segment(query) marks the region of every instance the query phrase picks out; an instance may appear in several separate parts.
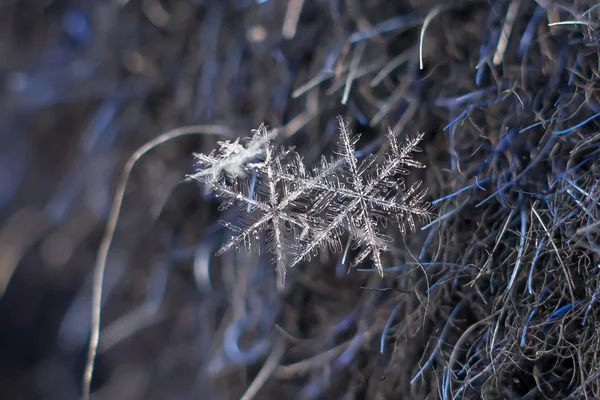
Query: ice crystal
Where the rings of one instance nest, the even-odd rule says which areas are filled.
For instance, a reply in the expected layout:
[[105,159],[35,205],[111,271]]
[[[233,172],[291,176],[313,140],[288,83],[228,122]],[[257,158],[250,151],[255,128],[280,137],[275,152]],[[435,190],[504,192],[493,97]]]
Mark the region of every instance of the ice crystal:
[[341,251],[343,237],[348,234],[360,250],[350,266],[356,266],[369,256],[378,272],[383,276],[384,264],[381,254],[389,250],[392,239],[387,232],[391,221],[404,236],[407,229],[415,232],[415,218],[428,219],[431,207],[423,201],[427,191],[418,182],[406,189],[403,177],[409,173],[406,167],[421,168],[426,167],[412,157],[420,150],[417,146],[423,137],[422,133],[399,144],[394,133],[389,130],[387,151],[382,155],[370,155],[359,161],[355,146],[360,136],[351,133],[343,119],[339,116],[339,139],[335,158],[328,160],[324,156],[315,168],[307,169],[298,153],[292,148],[284,149],[276,148],[264,124],[255,131],[245,147],[238,142],[220,142],[220,150],[207,155],[197,154],[198,170],[192,177],[203,183],[219,197],[223,199],[222,208],[237,204],[242,215],[238,226],[228,222],[222,222],[233,234],[217,253],[221,254],[233,248],[245,247],[249,250],[253,247],[260,251],[259,241],[262,233],[266,231],[266,250],[273,255],[280,282],[284,283],[286,270],[309,258],[321,249],[328,248],[335,252]]

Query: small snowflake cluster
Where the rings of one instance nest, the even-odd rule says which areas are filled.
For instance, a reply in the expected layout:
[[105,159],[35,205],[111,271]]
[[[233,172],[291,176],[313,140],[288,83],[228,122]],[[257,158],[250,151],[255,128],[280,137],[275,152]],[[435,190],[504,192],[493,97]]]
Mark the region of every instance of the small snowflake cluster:
[[407,167],[422,168],[426,167],[413,158],[413,153],[420,151],[417,146],[423,135],[408,139],[400,146],[393,132],[389,131],[387,151],[382,155],[369,155],[360,161],[355,148],[359,135],[353,135],[342,118],[338,116],[339,128],[339,140],[335,158],[327,160],[324,156],[316,167],[307,169],[298,153],[292,148],[285,149],[276,147],[272,142],[273,135],[262,124],[243,145],[238,139],[234,142],[219,142],[220,149],[207,155],[196,154],[198,171],[190,177],[203,183],[222,200],[222,209],[238,204],[242,217],[238,226],[227,222],[222,223],[234,233],[217,254],[233,249],[257,247],[261,232],[266,232],[266,250],[273,255],[280,281],[284,285],[286,270],[311,257],[321,249],[328,248],[335,252],[341,251],[343,235],[349,234],[359,250],[351,265],[355,266],[370,257],[377,271],[383,276],[382,253],[389,250],[390,237],[384,231],[390,222],[404,235],[407,229],[415,231],[415,216],[424,220],[430,216],[430,205],[423,200],[427,190],[421,188],[421,181],[405,188],[403,176],[408,175]]

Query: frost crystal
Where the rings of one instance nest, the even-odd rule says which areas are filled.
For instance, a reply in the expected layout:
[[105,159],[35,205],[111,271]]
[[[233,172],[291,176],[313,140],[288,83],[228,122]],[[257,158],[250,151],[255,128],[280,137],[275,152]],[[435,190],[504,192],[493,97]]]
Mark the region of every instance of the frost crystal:
[[328,160],[323,157],[318,165],[311,170],[306,169],[300,156],[292,149],[278,149],[271,141],[272,137],[263,124],[247,141],[246,147],[238,142],[219,142],[220,150],[209,155],[197,154],[198,170],[192,177],[203,183],[219,197],[224,199],[222,209],[237,203],[242,216],[239,226],[223,222],[233,233],[217,254],[243,246],[250,250],[253,246],[260,250],[258,243],[261,232],[266,232],[266,250],[273,255],[280,281],[283,286],[287,269],[316,254],[319,249],[328,248],[337,252],[341,251],[343,235],[348,234],[361,250],[350,265],[356,266],[369,256],[381,276],[384,270],[382,253],[389,250],[390,237],[385,232],[390,221],[405,235],[406,229],[415,232],[415,216],[424,220],[430,216],[430,206],[423,201],[427,189],[421,189],[421,181],[405,188],[403,176],[408,174],[407,167],[422,168],[426,167],[413,158],[413,153],[420,151],[417,145],[424,135],[408,139],[401,146],[391,130],[388,135],[388,148],[384,155],[370,155],[360,162],[355,147],[359,137],[351,133],[343,119],[339,117],[339,138],[336,159]]

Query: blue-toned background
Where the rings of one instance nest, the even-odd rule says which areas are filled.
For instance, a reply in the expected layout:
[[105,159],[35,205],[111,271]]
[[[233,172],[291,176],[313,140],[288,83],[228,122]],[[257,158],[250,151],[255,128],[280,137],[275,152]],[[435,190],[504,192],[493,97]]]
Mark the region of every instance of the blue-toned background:
[[[600,389],[599,314],[595,304],[600,291],[599,204],[600,84],[600,7],[592,1],[483,0],[479,1],[289,0],[80,0],[10,0],[0,3],[0,399],[77,399],[80,395],[90,329],[93,268],[121,170],[136,148],[173,128],[206,124],[223,134],[206,133],[173,139],[145,154],[131,174],[106,266],[100,339],[92,387],[93,399],[240,399],[355,399],[596,398]],[[333,153],[338,113],[362,134],[358,147],[363,155],[383,149],[389,126],[400,136],[426,133],[418,159],[428,167],[407,177],[408,183],[423,179],[437,215],[413,234],[395,236],[382,280],[367,259],[360,268],[349,271],[345,255],[356,250],[350,242],[341,255],[324,251],[290,274],[284,292],[278,292],[270,255],[235,252],[214,256],[229,234],[218,220],[236,221],[235,209],[220,212],[218,200],[184,176],[194,171],[194,152],[210,152],[222,140],[245,137],[262,123],[279,130],[278,144],[295,146],[308,166]]]

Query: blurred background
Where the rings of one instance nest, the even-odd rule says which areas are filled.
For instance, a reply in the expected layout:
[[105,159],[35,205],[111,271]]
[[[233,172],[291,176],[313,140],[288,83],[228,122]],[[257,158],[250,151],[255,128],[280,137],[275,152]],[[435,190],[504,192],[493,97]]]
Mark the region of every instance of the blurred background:
[[[600,391],[596,327],[600,317],[594,306],[600,280],[598,162],[600,7],[592,1],[474,0],[128,0],[3,0],[0,11],[0,399],[79,399],[90,331],[93,268],[121,171],[136,149],[165,132],[189,125],[210,125],[214,131],[169,140],[142,157],[131,174],[106,266],[100,340],[92,385],[92,399],[277,399],[594,398]],[[194,172],[194,152],[210,153],[220,140],[243,138],[262,123],[279,130],[278,144],[296,147],[308,166],[333,153],[338,113],[362,136],[358,147],[368,153],[380,150],[389,126],[401,137],[426,133],[417,159],[428,166],[406,177],[409,182],[424,180],[437,216],[414,234],[396,236],[383,280],[368,263],[350,272],[344,256],[324,253],[291,272],[284,291],[277,292],[275,271],[268,255],[230,252],[216,258],[215,253],[229,234],[218,220],[236,220],[235,210],[220,211],[218,201],[185,175]]]

